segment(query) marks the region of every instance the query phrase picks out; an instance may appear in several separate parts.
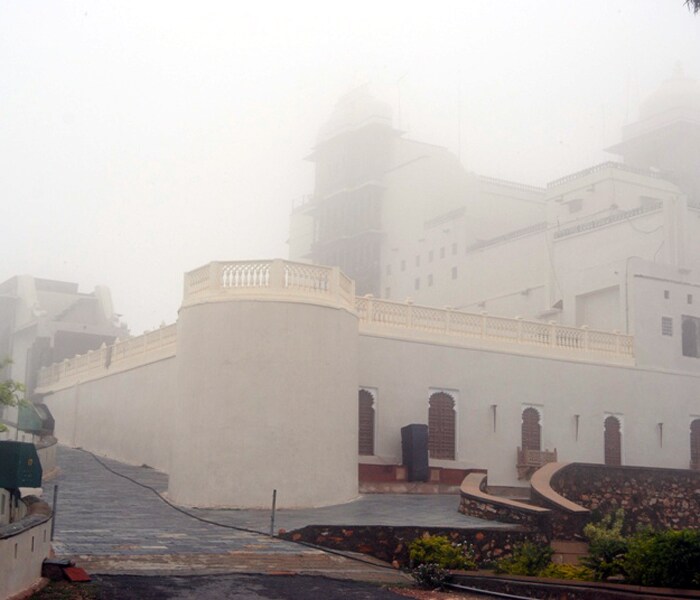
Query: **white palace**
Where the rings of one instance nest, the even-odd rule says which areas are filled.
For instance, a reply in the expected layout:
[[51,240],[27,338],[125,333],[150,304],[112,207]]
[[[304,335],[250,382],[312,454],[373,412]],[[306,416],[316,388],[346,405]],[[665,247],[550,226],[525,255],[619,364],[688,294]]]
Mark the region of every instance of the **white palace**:
[[42,369],[35,392],[53,411],[59,441],[135,464],[147,464],[169,473],[169,498],[186,506],[267,507],[273,488],[278,490],[280,506],[315,506],[347,501],[358,495],[358,475],[388,473],[401,480],[401,427],[414,423],[428,424],[431,477],[437,481],[485,468],[491,486],[521,486],[535,469],[551,460],[700,469],[700,84],[677,72],[641,105],[638,121],[624,127],[621,143],[608,150],[621,158],[561,178],[541,188],[470,174],[446,149],[408,139],[393,127],[390,110],[360,89],[341,99],[310,156],[316,166],[315,192],[292,210],[289,260],[213,262],[185,275],[182,305],[177,323],[139,337],[127,338]]

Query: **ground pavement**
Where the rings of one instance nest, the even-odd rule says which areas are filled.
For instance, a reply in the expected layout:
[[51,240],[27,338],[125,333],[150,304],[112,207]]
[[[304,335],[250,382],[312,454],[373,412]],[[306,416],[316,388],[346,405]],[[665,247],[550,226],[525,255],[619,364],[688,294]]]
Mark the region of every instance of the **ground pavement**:
[[[406,582],[407,576],[368,557],[362,557],[362,562],[274,538],[264,534],[235,530],[201,522],[170,507],[150,491],[112,473],[87,453],[60,446],[58,450],[59,476],[44,487],[44,500],[52,502],[54,484],[58,485],[54,548],[58,556],[75,558],[77,563],[93,573],[149,574],[258,573],[266,574],[301,573],[388,583]],[[366,524],[474,528],[493,527],[501,524],[468,517],[457,512],[458,496],[368,495],[350,503],[318,509],[277,511],[275,528],[291,530],[311,524],[361,525]],[[266,532],[270,530],[270,511],[250,510],[188,510],[193,514],[222,524]],[[167,488],[167,475],[147,467],[136,467],[106,459],[100,459],[111,469],[163,493]]]

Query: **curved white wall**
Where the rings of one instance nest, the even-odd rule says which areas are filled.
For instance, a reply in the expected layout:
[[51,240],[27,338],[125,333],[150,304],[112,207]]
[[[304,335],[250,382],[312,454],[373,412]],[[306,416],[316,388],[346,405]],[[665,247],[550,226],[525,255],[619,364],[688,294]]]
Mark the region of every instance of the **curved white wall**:
[[177,503],[191,506],[270,507],[273,488],[278,490],[278,507],[308,507],[344,502],[357,496],[357,384],[358,380],[357,361],[358,330],[357,317],[344,309],[291,300],[262,300],[230,299],[182,307],[178,323],[178,390],[174,415],[175,430],[168,495]]

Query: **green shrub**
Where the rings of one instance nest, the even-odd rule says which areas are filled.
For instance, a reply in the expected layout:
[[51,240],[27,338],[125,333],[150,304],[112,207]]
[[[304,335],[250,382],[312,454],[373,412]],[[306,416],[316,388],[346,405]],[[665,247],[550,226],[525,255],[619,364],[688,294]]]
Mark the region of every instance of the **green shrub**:
[[443,536],[435,536],[425,535],[413,541],[409,547],[409,554],[411,567],[416,567],[423,564],[434,564],[443,569],[476,569],[473,550],[469,544],[454,544],[447,538]]
[[623,560],[628,583],[650,586],[700,589],[700,530],[684,530],[678,531],[668,530],[661,532],[647,532],[639,534],[629,540],[629,549]]
[[571,580],[590,581],[594,581],[594,574],[592,570],[582,565],[560,564],[551,563],[537,574],[541,577],[561,579]]
[[411,570],[411,574],[419,586],[425,589],[439,589],[443,587],[447,580],[448,576],[448,571],[437,564],[433,563],[422,563]]
[[497,564],[497,571],[517,575],[523,575],[536,576],[546,568],[551,563],[551,559],[554,552],[550,546],[528,542],[514,545],[513,555],[500,560]]
[[621,534],[624,521],[624,512],[620,509],[604,517],[597,523],[589,523],[584,528],[584,534],[589,542],[588,555],[582,559],[581,563],[593,572],[595,580],[604,580],[616,575],[621,575],[625,573],[624,558],[628,548],[628,540]]

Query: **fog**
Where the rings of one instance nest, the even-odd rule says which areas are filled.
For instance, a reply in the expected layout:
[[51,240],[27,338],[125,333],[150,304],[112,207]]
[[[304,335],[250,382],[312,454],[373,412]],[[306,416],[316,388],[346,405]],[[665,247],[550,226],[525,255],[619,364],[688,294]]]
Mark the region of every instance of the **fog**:
[[0,5],[0,192],[4,210],[0,238],[3,258],[0,282],[18,273],[77,282],[85,293],[99,283],[110,286],[115,307],[135,334],[174,320],[181,298],[183,272],[210,261],[287,256],[288,221],[292,200],[313,190],[313,165],[304,159],[313,148],[317,132],[341,94],[366,82],[377,96],[393,105],[395,122],[409,137],[445,146],[459,155],[467,170],[537,185],[609,158],[602,149],[618,141],[622,124],[635,120],[639,102],[669,76],[678,60],[689,77],[700,78],[700,17],[693,17],[680,0],[631,0],[580,2],[436,2],[432,3],[250,3],[242,9],[229,2],[5,2]]

